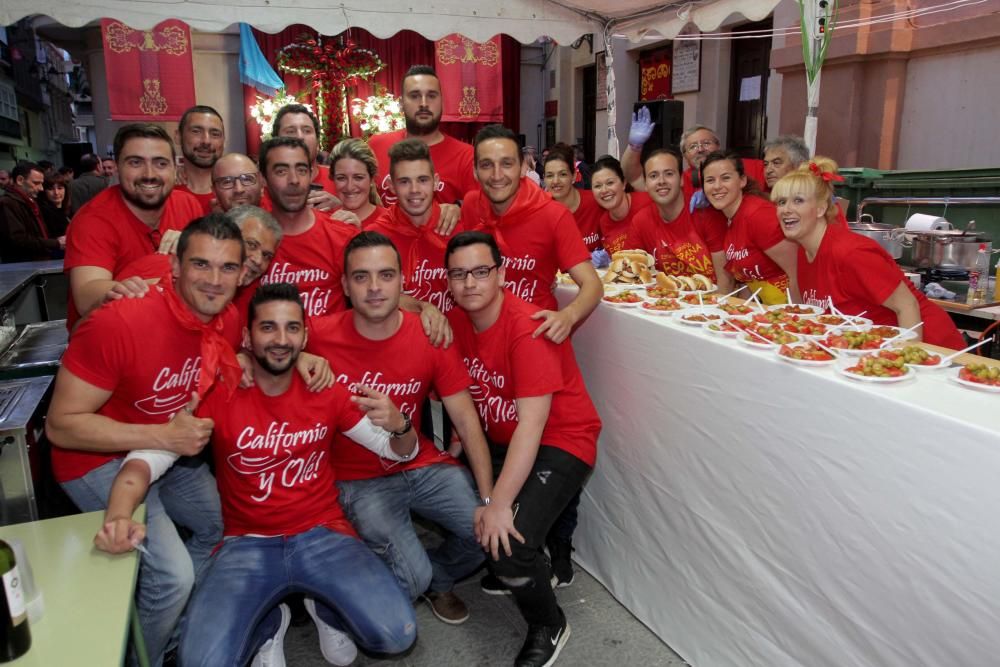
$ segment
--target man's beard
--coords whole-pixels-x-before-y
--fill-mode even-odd
[[[298,358],[298,353],[290,354],[286,365],[282,368],[273,365],[267,358],[266,354],[268,350],[278,350],[291,349],[290,347],[280,346],[272,346],[265,349],[265,355],[255,355],[256,360],[263,370],[276,377],[282,375],[294,366]]]
[[[405,117],[406,131],[409,136],[425,136],[433,134],[437,131],[440,123],[440,117],[434,118],[427,124],[421,122],[414,118]]]
[[[182,150],[185,161],[197,167],[205,169],[212,168],[221,156],[214,153],[207,159],[198,157],[193,151]]]
[[[172,187],[167,189],[164,183],[164,194],[159,200],[151,202],[145,201],[133,193],[124,188],[121,189],[122,196],[129,202],[138,208],[144,210],[159,210],[166,201],[172,191]]]

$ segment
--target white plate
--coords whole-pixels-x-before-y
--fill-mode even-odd
[[[737,340],[742,344],[753,349],[766,351],[777,347],[777,344],[765,341],[747,332],[740,332],[742,333]]]
[[[608,300],[602,298],[602,302],[612,307],[621,308],[635,308],[639,306],[643,302],[641,301],[633,303],[608,301]]]
[[[949,368],[953,365],[953,361],[942,361],[934,365],[916,364],[906,363],[905,366],[921,371],[932,371],[941,370]]]
[[[722,311],[709,307],[702,309],[685,309],[678,318],[678,322],[690,326],[704,326],[710,322],[717,322],[726,316]],[[720,319],[707,322],[690,321],[685,318],[691,315],[698,315],[701,314],[718,316]]]
[[[781,311],[791,305],[797,306],[802,309],[806,309],[811,312],[806,313],[789,313],[804,318],[819,315],[824,313],[824,309],[818,306],[807,304],[775,304],[765,307],[769,311]]]
[[[795,365],[811,367],[819,367],[832,365],[837,362],[837,358],[835,357],[829,360],[811,360],[797,359],[780,354],[781,346],[777,346],[775,350],[776,356],[783,361]],[[803,344],[793,344],[789,347],[797,347]]]
[[[755,306],[749,306],[753,309],[750,313],[742,314],[737,313],[731,314],[727,314],[728,317],[749,317],[755,314],[760,314],[758,313],[764,312]]]
[[[708,308],[714,307],[715,304],[710,303],[706,300],[703,304],[697,302],[690,304],[682,300],[681,299],[681,304],[686,308],[699,308],[703,307]],[[688,292],[686,293],[682,292],[682,296],[693,293]]]
[[[684,312],[684,309],[676,310],[656,310],[645,307],[645,304],[649,304],[653,301],[647,301],[640,305],[639,310],[645,314],[663,317],[670,317],[675,313]]]
[[[896,377],[886,377],[858,375],[847,370],[847,368],[857,365],[853,360],[850,364],[838,366],[836,371],[847,378],[857,381],[877,384],[896,383],[906,381],[917,374],[911,370],[907,370],[906,374]]]
[[[893,339],[893,343],[900,343],[915,339],[917,335],[916,331],[906,331],[899,327],[884,325],[878,325],[879,328],[884,328],[893,329],[896,333],[892,335],[903,334],[897,338],[893,338],[892,336],[885,336],[882,338],[886,341]],[[871,330],[875,326],[870,326],[865,328],[866,331]]]
[[[704,331],[714,336],[717,336],[730,338],[735,337],[739,335],[744,332],[738,331],[724,331],[714,330],[709,327],[711,326],[707,324],[701,329]]]
[[[709,290],[681,290],[681,294],[709,294],[717,292],[717,286],[713,286],[713,288]]]
[[[831,324],[827,324],[828,327],[833,328],[838,328],[845,331],[853,331],[862,330],[872,325],[872,321],[870,319],[862,317],[851,317],[852,324],[835,325]],[[815,316],[818,321],[820,316]]]
[[[948,379],[953,382],[967,388],[989,393],[1000,393],[1000,386],[987,385],[962,379],[957,375],[964,366],[960,366],[950,371],[948,375]]]

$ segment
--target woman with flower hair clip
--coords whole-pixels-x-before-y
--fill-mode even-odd
[[[771,191],[771,200],[777,205],[777,216],[786,238],[798,245],[797,280],[804,303],[826,307],[831,304],[842,312],[852,315],[867,311],[866,316],[876,324],[909,328],[922,321],[924,325],[915,331],[927,342],[955,349],[965,347],[963,338],[946,312],[930,301],[905,277],[893,258],[874,240],[851,231],[846,225],[837,223],[837,209],[833,203],[833,183],[844,180],[837,172],[837,164],[829,158],[817,156],[776,182]]]

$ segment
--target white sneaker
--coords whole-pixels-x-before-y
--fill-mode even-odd
[[[285,667],[286,663],[283,648],[283,641],[291,620],[291,610],[286,604],[280,604],[281,622],[275,635],[261,646],[251,663],[251,667]]]
[[[305,608],[317,627],[322,655],[328,663],[341,667],[349,665],[354,661],[358,653],[357,648],[349,635],[329,625],[318,616],[314,599],[305,596],[304,603]]]

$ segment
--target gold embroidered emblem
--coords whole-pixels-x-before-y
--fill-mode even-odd
[[[478,64],[488,67],[495,67],[499,62],[499,48],[495,42],[489,41],[482,43],[475,42],[464,36],[456,35],[460,41],[449,38],[438,40],[436,48],[438,60],[444,65],[449,65],[459,62],[466,64]]]
[[[477,98],[477,91],[475,86],[467,86],[463,88],[463,96],[458,106],[459,114],[463,117],[477,117],[480,113],[480,105]]]
[[[143,79],[144,92],[140,99],[139,105],[142,112],[148,115],[163,115],[167,110],[168,106],[167,101],[160,93],[161,82],[157,79]]]

